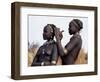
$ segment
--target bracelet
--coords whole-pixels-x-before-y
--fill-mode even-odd
[[[56,64],[56,61],[53,61],[50,63],[55,64]]]
[[[43,63],[42,61],[41,66],[44,66],[44,62]]]
[[[67,52],[68,52],[66,48],[64,48],[64,53],[67,54]]]

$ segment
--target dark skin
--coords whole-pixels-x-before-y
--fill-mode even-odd
[[[60,31],[60,29],[59,28],[55,28],[55,36],[58,49],[58,53],[61,55],[59,56],[63,56],[64,55],[64,51],[61,43],[61,39],[63,38],[62,32],[64,31]],[[60,51],[61,52],[59,52],[59,51]]]
[[[62,33],[59,28],[55,28],[55,35],[58,48],[58,51],[61,51],[57,53],[61,54],[59,55],[62,56],[65,54],[61,43],[61,40],[63,36],[59,36],[63,34]]]
[[[70,21],[68,30],[70,35],[72,35],[69,41],[65,46],[64,48],[62,47],[61,40],[61,36],[58,35],[63,34],[61,33],[59,28],[55,28],[55,35],[57,44],[58,52],[62,59],[62,63],[63,65],[67,65],[74,64],[78,56],[82,46],[82,39],[80,34],[79,33],[82,28],[83,30],[83,22],[81,20],[77,19],[74,19]]]
[[[71,35],[73,35],[78,32],[78,28],[77,30],[75,26],[72,22],[69,24],[69,28],[68,28],[70,36]]]
[[[43,39],[49,41],[53,39],[54,38],[50,38],[53,37],[53,29],[49,26],[47,27],[45,27],[43,31]],[[51,63],[49,62],[45,62],[46,65],[51,65],[49,64],[55,65],[55,62],[57,61],[52,61]]]
[[[52,27],[51,29],[49,25],[48,27],[45,27],[43,31],[43,39],[49,41],[53,39],[51,38],[53,34],[51,33],[53,32]]]
[[[47,40],[48,43],[48,42],[53,40],[54,34],[52,27],[49,25],[45,27],[44,27],[44,29],[43,29],[43,38],[44,40]],[[46,61],[46,62],[35,62],[35,63],[32,63],[33,66],[40,66],[43,65],[43,66],[46,66],[46,65],[56,65],[56,60],[52,60],[51,62],[50,61]],[[47,47],[45,47],[45,51],[46,51],[46,53],[48,53],[48,54],[52,54],[51,52],[53,48],[49,45]],[[38,60],[38,54],[41,53],[42,56],[42,52],[41,52],[41,49],[43,49],[43,48],[41,48],[39,49],[35,58],[34,61],[37,61]],[[57,48],[55,48],[55,46],[54,46],[54,49],[57,49]],[[55,52],[57,51],[55,50]],[[53,45],[53,44],[52,45]],[[54,54],[54,53],[53,53]]]
[[[58,51],[61,51],[59,52],[60,56],[68,55],[67,54],[68,50],[66,49],[67,50],[63,49],[61,42],[62,36],[63,38],[62,33],[64,31],[60,31],[60,29],[59,28],[55,28],[55,35],[58,48]],[[75,25],[72,23],[70,23],[69,26],[68,31],[69,29],[69,34],[72,35],[73,35],[77,33],[79,33],[78,29],[76,29]]]

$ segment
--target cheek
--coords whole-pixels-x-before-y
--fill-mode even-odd
[[[46,38],[47,37],[46,33],[43,33],[43,38]]]
[[[45,36],[51,36],[51,33],[49,32],[45,34],[47,35]]]
[[[76,29],[77,28],[73,27],[69,29],[72,31],[76,31]]]
[[[43,36],[43,37],[47,37],[48,39],[49,35],[48,33],[44,33]]]
[[[76,33],[76,29],[77,28],[73,27],[69,29],[69,33],[71,34],[75,34]]]
[[[69,32],[72,32],[74,30],[71,28],[70,27]]]

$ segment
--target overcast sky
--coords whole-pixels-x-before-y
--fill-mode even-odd
[[[40,46],[46,41],[43,40],[43,36],[42,35],[44,26],[46,26],[48,24],[53,24],[60,28],[62,30],[64,30],[63,34],[62,45],[65,46],[68,42],[69,41],[71,36],[69,35],[68,31],[68,27],[69,23],[72,19],[76,19],[76,18],[81,20],[83,23],[83,28],[80,33],[82,37],[83,43],[82,44],[82,48],[84,48],[87,53],[88,41],[88,36],[87,38],[88,34],[88,23],[87,25],[88,21],[88,18],[84,17],[69,17],[65,16],[67,17],[55,16],[37,16],[32,15],[28,16],[28,40],[31,45],[33,41],[34,42],[40,45],[38,46]]]

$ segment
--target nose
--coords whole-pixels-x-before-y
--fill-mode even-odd
[[[43,34],[44,35],[45,35],[44,31]]]
[[[70,30],[70,27],[67,29]]]

